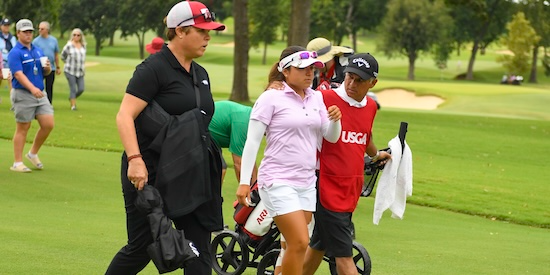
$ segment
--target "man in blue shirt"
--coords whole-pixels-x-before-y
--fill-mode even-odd
[[[0,39],[0,48],[2,59],[1,57],[2,67],[4,68],[8,68],[8,55],[11,50],[15,45],[17,41],[16,37],[10,33],[10,28],[11,22],[9,18],[5,18],[1,20],[0,25],[1,34]],[[8,90],[11,90],[11,84],[8,80]],[[1,84],[1,79],[0,82]]]
[[[14,163],[9,169],[18,172],[32,172],[29,168],[23,164],[23,152],[28,131],[31,125],[32,120],[36,118],[40,127],[37,132],[30,150],[25,156],[37,169],[43,169],[43,165],[37,155],[40,148],[48,137],[54,126],[53,109],[43,90],[44,88],[43,75],[47,75],[51,73],[51,67],[48,60],[43,67],[39,58],[45,56],[41,49],[32,45],[33,32],[34,30],[32,22],[27,19],[21,19],[16,24],[16,33],[18,41],[10,53],[8,59],[8,64],[13,76],[12,83],[12,89],[10,93],[12,108],[15,114],[16,124],[16,130],[13,138],[14,148]]]
[[[62,71],[59,69],[59,48],[57,39],[50,34],[50,25],[48,21],[44,21],[39,24],[39,35],[32,42],[35,46],[39,47],[48,58],[51,64],[52,73],[44,77],[45,83],[45,87],[48,99],[53,105],[53,86],[55,79],[55,74],[59,75]]]
[[[8,18],[4,18],[1,22],[1,26],[0,27],[1,31],[0,44],[0,49],[2,52],[2,57],[3,67],[7,67],[8,66],[7,62],[8,54],[15,45],[17,41],[17,38],[10,33],[10,28],[11,22]]]

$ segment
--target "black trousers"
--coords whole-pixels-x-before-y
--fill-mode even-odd
[[[137,191],[131,183],[127,179],[123,181],[122,186],[126,211],[127,225],[128,243],[118,251],[112,260],[105,274],[114,275],[136,274],[146,267],[151,260],[146,250],[148,245],[153,242],[152,236],[146,214],[139,211],[134,204],[137,195]],[[212,267],[210,247],[211,237],[211,232],[204,227],[199,221],[194,213],[189,214],[172,220],[177,229],[183,229],[185,233],[185,237],[193,242],[200,254],[199,259],[194,261],[184,269],[184,274],[193,275],[212,275]]]
[[[51,71],[51,72],[48,76],[44,76],[45,84],[45,88],[49,102],[52,104],[53,104],[53,86],[55,79],[56,72],[55,71]]]

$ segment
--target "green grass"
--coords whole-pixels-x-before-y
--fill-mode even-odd
[[[511,86],[497,84],[503,70],[494,62],[495,48],[476,62],[476,81],[457,81],[452,78],[463,71],[450,67],[442,73],[434,67],[432,60],[425,56],[417,62],[417,81],[406,81],[407,65],[403,58],[389,59],[377,54],[381,67],[381,78],[374,92],[389,88],[403,88],[421,95],[437,95],[447,100],[435,111],[418,111],[383,107],[377,116],[374,130],[377,147],[384,147],[388,140],[396,136],[400,121],[410,122],[407,140],[413,152],[414,172],[414,189],[403,220],[394,220],[386,213],[378,226],[372,224],[373,198],[362,198],[354,218],[358,239],[368,250],[373,260],[373,274],[545,274],[549,268],[550,190],[547,186],[550,171],[545,168],[550,157],[550,114],[547,106],[550,101],[550,80],[540,77],[540,83]],[[0,90],[0,171],[0,207],[2,211],[0,215],[0,274],[102,274],[113,256],[126,240],[123,202],[119,179],[120,154],[122,150],[114,119],[129,78],[138,62],[136,40],[117,40],[114,47],[103,47],[104,56],[88,56],[88,61],[98,64],[87,69],[86,91],[78,101],[79,112],[69,111],[67,80],[63,75],[56,77],[54,101],[56,126],[40,155],[46,170],[25,174],[17,174],[7,170],[12,161],[12,139],[14,122],[4,81]],[[227,99],[231,90],[233,69],[230,33],[213,36],[205,57],[197,60],[210,74],[215,100]],[[285,43],[279,42],[268,50],[268,65],[261,65],[261,51],[250,50],[249,91],[253,100],[263,91],[270,66],[277,58]],[[233,170],[229,168],[223,188],[225,221],[232,225],[232,203],[237,185]],[[373,39],[360,43],[360,50],[376,53]],[[460,67],[465,71],[468,55],[463,52]],[[151,263],[142,274],[157,274]],[[32,140],[37,127],[34,122],[28,140]],[[328,274],[327,266],[322,266],[318,274]],[[244,274],[256,274],[252,268]]]

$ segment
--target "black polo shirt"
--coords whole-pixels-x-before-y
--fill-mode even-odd
[[[207,128],[214,112],[214,106],[208,74],[202,66],[193,61],[191,65],[191,72],[187,72],[180,64],[165,44],[162,49],[157,53],[150,56],[137,66],[132,78],[130,79],[126,92],[148,102],[154,99],[168,113],[172,115],[179,115],[196,107],[196,99],[192,74],[196,74],[197,83],[195,84],[199,87],[200,93],[201,110],[205,113],[206,126]]]

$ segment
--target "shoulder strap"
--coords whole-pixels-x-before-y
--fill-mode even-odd
[[[197,76],[197,72],[193,63],[195,62],[192,62],[191,65],[191,69],[193,73],[192,75],[193,79],[193,84],[195,92],[196,98],[196,102],[197,108],[201,109],[200,100],[200,91],[198,85]]]

